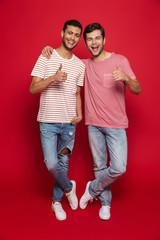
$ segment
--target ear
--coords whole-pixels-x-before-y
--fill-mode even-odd
[[[105,39],[104,37],[103,44],[104,46],[105,43]]]
[[[62,29],[61,34],[62,39],[64,35],[64,31]]]

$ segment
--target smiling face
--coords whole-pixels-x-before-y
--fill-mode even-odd
[[[78,27],[68,25],[65,31],[66,32],[62,31],[61,35],[62,37],[62,41],[63,45],[66,49],[71,50],[77,45],[80,39],[81,33],[81,29]]]
[[[97,57],[101,54],[103,50],[103,46],[105,43],[105,39],[103,39],[102,35],[100,30],[93,30],[95,31],[86,34],[86,42],[85,42],[88,49],[91,53],[94,56],[92,57]]]

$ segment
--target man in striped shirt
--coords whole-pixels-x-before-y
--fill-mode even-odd
[[[80,90],[83,85],[85,66],[83,62],[72,53],[72,49],[78,44],[82,31],[82,26],[76,19],[65,22],[63,30],[61,33],[62,41],[61,45],[56,49],[54,49],[50,59],[45,58],[41,54],[38,59],[31,74],[32,80],[30,87],[30,93],[33,94],[41,93],[40,100],[40,105],[37,120],[39,121],[42,146],[46,166],[49,171],[55,180],[52,207],[58,220],[66,220],[66,214],[61,205],[61,201],[64,190],[72,210],[78,209],[78,201],[76,195],[76,185],[75,181],[70,181],[67,175],[69,158],[73,148],[74,143],[76,126],[82,119],[81,101]]]

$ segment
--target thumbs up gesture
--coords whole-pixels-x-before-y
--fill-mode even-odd
[[[62,64],[60,64],[60,66],[58,70],[57,71],[59,70],[60,72],[62,68]]]
[[[125,82],[129,80],[129,76],[123,72],[123,71],[119,65],[117,65],[117,69],[114,71],[113,71],[112,75],[114,80],[117,81],[124,81]]]
[[[55,76],[55,81],[60,82],[65,82],[67,79],[67,73],[62,71],[62,64],[60,64],[60,66],[56,72],[54,78]]]

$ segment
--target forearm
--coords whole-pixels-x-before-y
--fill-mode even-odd
[[[41,92],[46,88],[53,82],[55,81],[54,76],[52,76],[45,79],[46,80],[38,78],[38,81],[36,77],[33,77],[33,80],[30,86],[30,93],[33,95]]]
[[[81,88],[80,86],[77,86],[76,99],[76,115],[78,115],[74,117],[71,122],[72,123],[76,125],[82,120],[82,104],[80,92]]]
[[[82,118],[82,102],[80,92],[76,94],[76,112],[78,117]]]
[[[130,92],[134,94],[139,95],[141,92],[141,88],[139,82],[138,83],[137,79],[132,79],[128,77],[130,76],[127,76],[125,80],[125,84],[126,84]]]
[[[67,79],[67,73],[62,71],[61,72],[62,66],[62,64],[60,64],[60,66],[58,70],[57,70],[55,74],[45,79],[43,79],[39,77],[34,76],[32,79],[32,82],[30,88],[30,93],[33,94],[39,93],[49,86],[52,83],[56,81],[59,81],[57,82],[62,83],[66,81]]]

